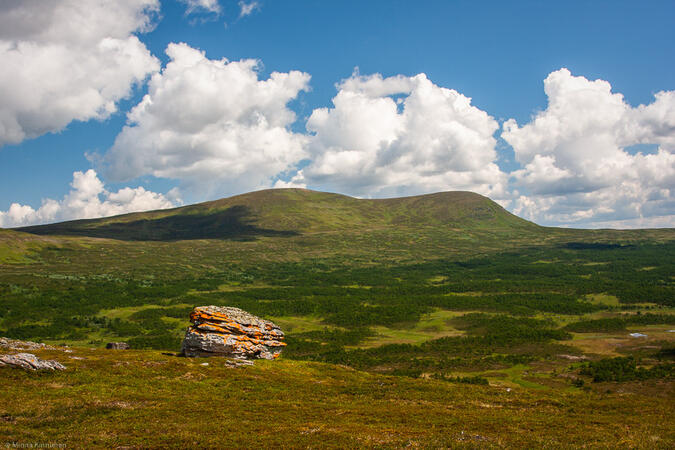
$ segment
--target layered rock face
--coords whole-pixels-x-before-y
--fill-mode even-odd
[[[187,357],[204,356],[228,356],[238,358],[253,359],[257,358],[268,359],[276,359],[286,345],[283,341],[284,334],[278,326],[273,323],[250,314],[240,309],[232,307],[202,306],[194,309],[190,315],[190,319],[193,325],[188,328],[182,346],[182,353]]]

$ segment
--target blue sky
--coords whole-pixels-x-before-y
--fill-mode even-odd
[[[0,33],[0,63],[28,65],[36,76],[0,76],[0,113],[18,119],[24,130],[38,129],[22,138],[4,138],[0,132],[0,227],[100,215],[207,200],[283,183],[365,197],[414,194],[451,189],[475,190],[497,200],[512,211],[543,224],[595,227],[673,226],[675,111],[671,95],[655,100],[655,93],[675,90],[674,2],[580,1],[562,2],[390,1],[258,1],[248,15],[241,14],[251,2],[203,0],[171,1],[125,1],[118,11],[105,11],[105,5],[80,13],[89,22],[109,14],[128,28],[110,27],[110,35],[129,46],[136,35],[149,54],[135,60],[136,72],[119,68],[127,59],[83,66],[83,81],[69,78],[85,52],[92,51],[92,62],[100,56],[93,44],[108,37],[105,23],[87,34],[77,29],[77,1],[62,11],[38,1],[0,5],[0,16],[17,24],[16,8],[28,11],[23,22]],[[222,119],[233,111],[218,109],[208,118],[221,131],[193,130],[160,148],[153,147],[164,130],[148,125],[168,116],[158,111],[145,114],[132,132],[126,133],[127,114],[147,94],[150,76],[165,70],[171,58],[164,52],[171,43],[184,43],[191,49],[205,52],[204,61],[258,59],[257,78],[266,81],[272,72],[300,71],[309,77],[268,95],[288,100],[281,109],[256,103],[244,107],[285,131],[279,151],[268,128],[255,149],[245,146],[257,138],[246,121],[233,124]],[[46,118],[37,111],[58,96],[70,106],[82,101],[73,85],[100,77],[110,77],[90,87],[116,106],[115,113],[81,113],[57,108]],[[30,44],[74,53],[75,68],[60,67],[50,54],[21,48]],[[10,98],[13,92],[40,92],[52,79],[64,79],[32,106]],[[472,100],[469,118],[442,101],[449,90]],[[166,156],[182,152],[177,164],[198,166],[204,154],[203,165],[222,167],[221,172],[166,166]],[[351,88],[340,85],[346,101],[340,108],[331,103],[340,88],[335,85],[348,78],[359,82]],[[388,101],[400,100],[398,114],[381,120]],[[193,149],[187,142],[220,142],[220,148]],[[187,107],[152,98],[157,109]],[[38,211],[46,199],[53,199],[59,209]],[[379,93],[397,77],[398,92]],[[183,92],[186,98],[199,98],[188,82]],[[551,124],[578,120],[563,132]],[[458,136],[445,125],[456,122],[462,130]],[[146,26],[137,25],[138,14],[147,14]],[[508,133],[503,124],[511,118],[517,123]],[[424,128],[435,117],[445,117],[444,122]],[[21,212],[8,213],[13,203],[24,206]],[[433,150],[415,147],[427,138]],[[560,109],[547,108],[554,94]],[[289,111],[295,112],[296,120],[279,118]],[[178,70],[171,80],[192,76]],[[168,73],[155,86],[168,87]],[[318,109],[327,108],[327,117],[319,121]],[[346,121],[363,116],[361,127]],[[595,123],[594,118],[607,116],[614,121]],[[227,140],[242,139],[234,151]],[[228,69],[222,65],[211,69],[224,75]],[[78,189],[73,173],[83,172]],[[125,196],[108,196],[128,187]],[[115,84],[118,92],[110,95],[108,84]],[[55,30],[40,34],[37,25]],[[424,106],[412,104],[418,93]],[[378,89],[363,88],[370,79]],[[228,77],[218,87],[227,92]],[[434,114],[433,105],[447,109]],[[143,166],[125,171],[128,164]],[[540,125],[531,120],[540,113]],[[89,38],[91,46],[78,47]],[[425,73],[426,81],[414,77]]]

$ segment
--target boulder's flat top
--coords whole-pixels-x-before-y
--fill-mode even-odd
[[[202,320],[207,322],[212,320],[215,321],[223,320],[236,322],[243,325],[248,325],[257,326],[263,329],[280,329],[277,325],[272,322],[253,315],[241,309],[234,307],[222,307],[210,305],[211,306],[203,306],[195,308],[191,317],[195,316]],[[196,314],[201,314],[201,316],[196,316]]]

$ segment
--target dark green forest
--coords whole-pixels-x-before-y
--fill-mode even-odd
[[[675,243],[595,244],[572,242],[546,247],[533,247],[478,257],[430,260],[414,264],[355,266],[339,260],[315,260],[227,266],[195,278],[162,276],[141,279],[82,274],[78,276],[35,272],[15,275],[3,272],[0,285],[0,334],[11,338],[67,342],[78,341],[100,346],[107,340],[125,340],[134,347],[177,351],[191,307],[206,304],[236,306],[262,317],[313,317],[322,325],[315,331],[287,332],[288,347],[283,357],[349,365],[356,368],[416,376],[426,372],[442,373],[454,370],[483,370],[553,358],[558,353],[580,354],[575,348],[561,342],[571,339],[571,333],[619,332],[636,325],[675,324],[675,315],[668,310],[675,305],[675,288],[672,277],[675,272]],[[459,336],[441,337],[417,344],[389,344],[368,348],[358,347],[377,335],[373,327],[387,327],[396,330],[414,326],[424,315],[440,309],[460,314],[446,323],[463,333]],[[619,299],[615,306],[589,301],[589,295],[600,293]],[[101,312],[131,307],[140,309],[123,318],[107,316]],[[586,318],[604,312],[612,317]]]

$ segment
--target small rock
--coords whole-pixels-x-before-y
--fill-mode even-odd
[[[12,355],[0,355],[0,366],[6,366],[26,369],[27,370],[64,370],[67,368],[55,360],[43,360],[30,353],[19,353]]]
[[[235,368],[249,366],[253,366],[254,362],[250,360],[238,358],[234,358],[236,359],[229,359],[225,361],[225,366],[229,368]]]
[[[202,363],[199,365],[204,366],[209,366],[209,363]]]
[[[459,441],[486,441],[490,439],[486,437],[481,435],[476,434],[474,435],[466,433],[463,431],[461,431],[460,434],[457,439]]]
[[[563,354],[558,354],[560,355],[556,355],[560,358],[566,359],[572,361],[581,361],[589,359],[585,356],[579,356]]]
[[[628,335],[634,338],[640,338],[647,337],[647,335],[646,334],[638,333],[631,333]]]
[[[106,344],[106,349],[121,350],[126,350],[130,349],[130,347],[127,343],[123,342],[111,342]]]

